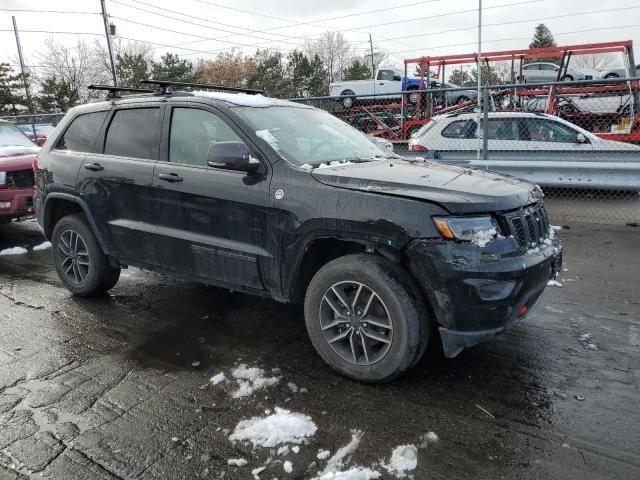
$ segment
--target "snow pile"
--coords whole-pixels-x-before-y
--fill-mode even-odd
[[[432,431],[428,431],[430,432],[425,433],[420,439],[422,443],[420,444],[420,448],[427,448],[428,444],[437,442],[439,439],[438,435],[434,432]]]
[[[417,460],[418,450],[415,445],[402,445],[397,447],[393,450],[391,458],[388,464],[383,466],[388,472],[400,478],[407,476],[405,472],[414,470],[417,466]]]
[[[380,478],[380,473],[374,470],[367,468],[355,467],[346,471],[338,472],[330,472],[315,478],[314,480],[371,480]]]
[[[209,381],[214,385],[216,385],[226,380],[225,374],[222,372],[219,373],[211,377]]]
[[[472,239],[472,243],[482,248],[484,248],[489,242],[493,240],[497,233],[497,231],[494,227],[486,230],[481,230],[473,234]]]
[[[283,470],[284,468],[285,472],[290,473],[293,471],[293,466],[291,462],[289,461],[285,461],[283,465]]]
[[[330,452],[331,451],[327,450],[320,449],[317,454],[317,459],[322,460],[329,458],[330,454]]]
[[[252,472],[251,472],[254,477],[254,479],[258,480],[260,478],[259,475],[262,472],[267,468],[265,467],[260,467],[253,469]]]
[[[249,367],[245,364],[241,364],[232,371],[232,376],[238,381],[238,390],[232,393],[232,398],[239,398],[251,395],[255,391],[277,384],[280,380],[279,377],[265,377],[265,373],[263,369],[256,367]]]
[[[589,333],[586,333],[579,336],[578,339],[585,349],[596,350],[598,349],[598,347],[592,340],[593,336]]]
[[[563,287],[561,283],[557,281],[552,279],[547,282],[547,286]]]
[[[40,251],[45,250],[51,247],[52,246],[51,242],[47,241],[33,247],[33,251]]]
[[[234,431],[228,438],[232,441],[251,441],[254,446],[273,447],[285,443],[292,443],[299,444],[315,434],[317,427],[310,417],[299,413],[293,413],[287,410],[276,407],[275,413],[266,417],[254,417],[248,420],[243,420],[239,422]]]
[[[238,459],[228,459],[227,462],[228,465],[233,466],[242,467],[248,464],[248,461],[242,458]]]
[[[19,255],[27,253],[27,249],[26,249],[22,247],[13,247],[11,248],[5,249],[0,251],[0,256]]]
[[[267,142],[274,150],[279,151],[279,143],[277,139],[268,130],[264,129],[266,130],[260,130],[256,131],[256,135],[260,138]]]

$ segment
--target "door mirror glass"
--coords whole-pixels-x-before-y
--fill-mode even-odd
[[[395,81],[401,81],[402,79],[402,77],[400,75],[394,74],[393,79]]]
[[[580,133],[578,133],[576,137],[576,142],[582,144],[587,143],[587,139],[584,134]]]
[[[222,142],[211,143],[208,148],[207,164],[212,167],[229,170],[242,171],[249,173],[254,173],[260,168],[260,162],[251,156],[248,148],[243,142],[237,141],[220,141]]]

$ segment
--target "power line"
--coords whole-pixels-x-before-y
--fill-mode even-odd
[[[104,34],[89,32],[84,32],[62,31],[36,30],[25,30],[21,29],[19,33],[36,33],[59,34],[82,35],[101,36]],[[13,32],[13,29],[0,29],[0,32]]]
[[[77,11],[71,11],[49,10],[40,10],[20,9],[16,9],[0,8],[0,11],[10,12],[31,13],[43,13],[66,14],[81,14],[96,15],[100,15],[100,12]]]

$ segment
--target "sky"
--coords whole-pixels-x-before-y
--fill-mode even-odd
[[[302,46],[305,40],[317,38],[327,31],[340,31],[353,43],[357,54],[368,54],[370,33],[375,51],[386,53],[388,65],[403,65],[403,59],[429,55],[462,54],[477,51],[478,0],[321,0],[117,0],[106,0],[107,10],[120,38],[150,42],[157,57],[169,51],[191,60],[213,58],[219,53],[238,47],[244,54],[253,54],[257,48],[276,47],[285,52]],[[483,51],[527,48],[536,25],[543,22],[550,28],[559,45],[631,40],[636,44],[635,61],[640,62],[640,1],[634,0],[483,0]],[[32,68],[37,68],[36,53],[42,50],[45,39],[52,35],[55,41],[71,45],[77,41],[78,35],[90,42],[105,42],[104,29],[100,13],[100,0],[0,0],[0,61],[16,62],[17,56],[11,18],[15,14],[27,63]],[[47,31],[60,33],[37,33],[32,31]]]

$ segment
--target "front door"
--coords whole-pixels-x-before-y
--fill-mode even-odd
[[[114,256],[123,263],[141,266],[157,266],[155,251],[155,227],[153,223],[153,211],[156,205],[152,189],[153,172],[158,156],[163,106],[145,107],[130,105],[126,107],[112,109],[94,152],[86,155],[77,179],[77,188],[81,196],[88,205],[104,242],[108,253]]]
[[[269,245],[269,166],[251,145],[252,155],[263,163],[258,173],[249,175],[244,172],[231,171],[210,167],[207,162],[209,144],[221,141],[248,141],[228,119],[213,109],[197,108],[187,105],[176,105],[166,110],[163,132],[162,161],[157,164],[153,182],[158,192],[161,204],[156,222],[158,227],[158,252],[164,268],[169,271],[182,272],[219,284],[241,285],[257,289],[264,287],[261,270],[272,258]]]

